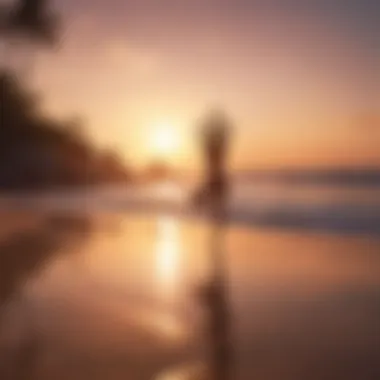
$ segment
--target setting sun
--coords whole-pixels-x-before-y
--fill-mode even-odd
[[[150,141],[150,148],[154,154],[162,155],[166,155],[165,156],[174,154],[179,148],[180,142],[180,138],[176,128],[169,124],[163,123],[162,124],[158,124],[152,129],[152,133]]]

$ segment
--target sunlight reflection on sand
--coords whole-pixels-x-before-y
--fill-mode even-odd
[[[59,255],[54,253],[44,255],[43,265],[20,266],[20,281],[10,287],[0,330],[12,332],[11,337],[0,334],[0,346],[13,358],[9,365],[19,366],[19,353],[30,349],[40,380],[57,378],[58,374],[66,374],[67,360],[73,358],[82,366],[75,380],[93,378],[95,371],[114,371],[114,378],[127,377],[136,372],[145,380],[164,373],[159,380],[193,380],[193,376],[204,376],[205,372],[193,373],[203,358],[202,324],[195,321],[200,315],[192,310],[194,287],[206,278],[208,261],[206,257],[207,225],[169,217],[120,216],[115,217],[98,215],[91,222],[91,229],[78,241],[78,233],[82,236],[80,224],[75,221],[73,230],[60,218],[52,225],[48,222],[46,233],[30,232],[30,241],[40,246],[40,237],[58,232]],[[237,379],[270,378],[294,379],[297,370],[307,374],[316,371],[324,363],[336,378],[354,379],[358,372],[369,375],[376,370],[374,353],[378,343],[376,331],[379,300],[380,272],[379,241],[366,237],[345,236],[240,228],[232,225],[226,234],[225,247],[228,265],[228,290],[232,313],[234,352],[239,361]],[[350,357],[352,376],[345,372],[346,357]],[[39,351],[41,346],[48,351],[49,367],[45,368],[45,351]],[[5,253],[13,245],[8,243],[2,247]],[[114,367],[115,357],[120,359],[119,367]],[[316,372],[313,379],[324,378]],[[297,366],[302,358],[303,369]],[[24,248],[32,251],[31,243]]]

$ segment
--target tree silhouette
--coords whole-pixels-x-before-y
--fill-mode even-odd
[[[57,43],[59,24],[59,20],[56,14],[52,13],[48,6],[48,0],[19,0],[15,5],[8,7],[2,7],[0,10],[0,36],[4,38],[8,48],[5,55],[10,57],[17,56],[17,60],[25,65],[24,70],[30,70],[36,48],[46,47],[51,48]],[[18,53],[25,53],[21,60]]]
[[[67,121],[59,121],[44,115],[39,106],[39,95],[29,89],[24,73],[12,65],[10,70],[5,67],[0,70],[0,113],[1,117],[0,134],[0,187],[5,189],[90,184],[108,181],[124,181],[128,179],[128,173],[119,156],[98,150],[83,132],[82,122],[78,118]],[[16,56],[26,70],[30,70],[33,54],[41,47],[52,48],[57,41],[58,33],[58,18],[49,11],[48,0],[21,0],[9,6],[0,6],[0,37],[9,50],[1,60],[6,65],[6,57],[18,53],[26,53],[26,56]]]
[[[44,115],[39,104],[39,96],[29,90],[25,84],[10,73],[2,72],[0,76],[0,113],[1,117],[0,136],[0,188],[19,188],[42,187],[61,185],[73,185],[90,184],[102,182],[123,182],[129,179],[128,172],[121,160],[114,152],[103,152],[93,145],[86,135],[77,133],[82,128],[79,120],[70,121],[59,121]]]
[[[18,34],[25,39],[29,40],[29,42],[50,47],[54,45],[57,42],[58,20],[57,16],[50,11],[48,7],[48,0],[20,0],[13,12],[11,12],[9,20],[9,31]]]

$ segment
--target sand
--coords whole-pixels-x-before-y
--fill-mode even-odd
[[[199,301],[199,287],[210,280],[213,261],[210,255],[210,232],[206,224],[182,220],[164,214],[158,217],[139,215],[88,215],[9,212],[0,214],[0,256],[1,280],[0,333],[1,379],[27,378],[32,379],[159,379],[165,372],[202,363],[207,366],[212,351],[210,327],[211,304]],[[263,229],[253,229],[230,226],[223,235],[224,273],[222,280],[225,304],[229,317],[226,331],[219,330],[222,339],[228,337],[231,379],[346,379],[375,379],[379,374],[380,340],[378,318],[380,311],[380,241],[366,236],[347,236]]]

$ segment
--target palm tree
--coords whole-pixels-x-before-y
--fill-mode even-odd
[[[10,23],[10,29],[19,34],[23,37],[28,39],[33,43],[51,46],[56,42],[57,22],[57,18],[48,8],[48,0],[20,0],[11,14]]]
[[[59,20],[56,15],[50,11],[48,4],[48,0],[19,0],[16,4],[8,8],[4,7],[0,10],[0,34],[5,40],[7,47],[7,54],[11,59],[15,54],[17,61],[26,65],[22,71],[30,71],[32,64],[33,54],[35,51],[36,47],[47,47],[52,48],[57,41]],[[18,57],[19,49],[14,50],[14,48],[22,47],[21,53],[25,53],[25,56]]]

